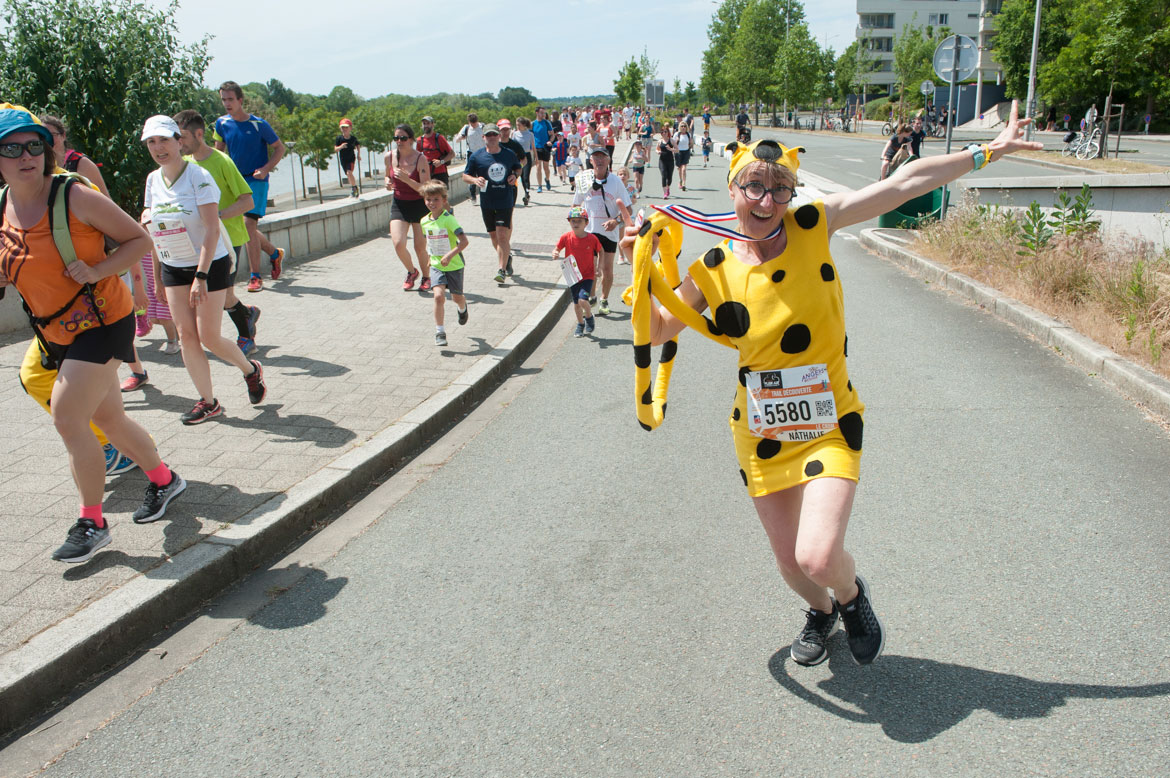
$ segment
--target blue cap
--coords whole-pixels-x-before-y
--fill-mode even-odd
[[[15,105],[5,102],[0,104],[0,140],[12,133],[23,131],[34,131],[40,134],[49,144],[53,144],[53,137],[51,133],[38,117],[22,106]]]

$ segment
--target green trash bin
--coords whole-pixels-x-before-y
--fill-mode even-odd
[[[924,219],[939,218],[942,206],[944,189],[940,187],[925,194],[907,201],[893,210],[878,217],[878,227],[883,228],[916,229]]]

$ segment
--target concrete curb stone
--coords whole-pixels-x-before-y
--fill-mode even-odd
[[[860,243],[865,247],[931,282],[938,283],[982,306],[1010,324],[1026,332],[1057,351],[1072,363],[1099,377],[1138,401],[1163,418],[1170,418],[1170,381],[1129,360],[1078,332],[1064,323],[971,278],[918,255],[905,248],[909,241],[902,236],[908,231],[871,228],[860,231]]]

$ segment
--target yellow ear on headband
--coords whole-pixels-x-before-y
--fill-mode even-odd
[[[743,168],[755,161],[773,162],[788,169],[795,178],[799,165],[798,154],[805,151],[804,147],[785,147],[775,141],[768,139],[763,139],[747,145],[737,144],[737,148],[733,152],[728,177],[729,184]]]

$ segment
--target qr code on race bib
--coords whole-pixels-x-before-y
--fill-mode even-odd
[[[816,414],[819,417],[833,414],[834,406],[833,400],[818,400],[815,402]]]

